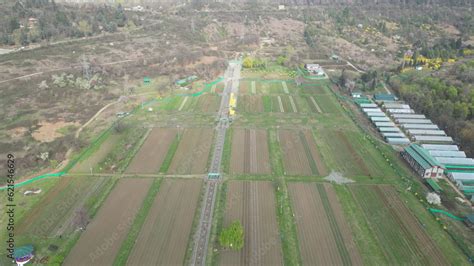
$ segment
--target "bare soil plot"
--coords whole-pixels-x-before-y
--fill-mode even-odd
[[[304,264],[309,265],[362,265],[362,260],[356,247],[349,227],[344,218],[341,207],[333,190],[331,185],[327,184],[293,183],[288,183],[288,189],[294,210],[301,255]]]
[[[124,173],[132,173],[149,174],[158,173],[158,172],[171,144],[176,136],[177,130],[173,128],[154,128],[150,133],[140,149],[133,159],[128,167]]]
[[[86,173],[90,172],[90,168],[95,168],[99,163],[105,159],[108,154],[112,151],[116,143],[120,139],[120,135],[115,134],[111,134],[99,147],[95,152],[83,160],[79,161],[71,170],[72,173]]]
[[[188,240],[197,206],[202,184],[202,179],[166,179],[161,183],[159,191],[149,212],[137,238],[129,257],[127,265],[182,265],[184,261]]]
[[[427,235],[422,226],[400,200],[393,187],[387,186],[365,185],[350,185],[350,190],[355,200],[361,208],[364,215],[387,259],[395,264],[416,265],[448,265],[444,257],[434,242]]]
[[[327,174],[327,168],[323,162],[310,131],[301,131],[281,130],[279,133],[279,140],[283,152],[285,172],[289,175],[316,175],[323,176]]]
[[[125,178],[120,180],[106,200],[93,220],[87,227],[85,232],[83,232],[80,238],[64,261],[64,265],[112,265],[116,255],[131,226],[153,180],[151,179]]]
[[[295,101],[293,97],[294,96],[288,95],[277,96],[281,98],[282,105],[285,112],[294,112],[294,113],[298,112],[298,109]]]
[[[251,83],[256,81],[244,80],[240,80],[239,83],[239,93],[243,94],[247,94],[251,92]]]
[[[269,174],[271,174],[271,170],[269,158],[269,153],[267,137],[267,132],[262,129],[257,130],[255,129],[236,129],[233,134],[232,142],[230,170],[231,173]]]
[[[244,245],[240,252],[228,250],[220,252],[219,265],[283,265],[282,251],[279,232],[276,217],[276,200],[272,183],[260,181],[255,182],[245,181],[229,181],[226,204],[223,226],[227,226],[235,220],[239,220],[242,224],[244,228]]]
[[[244,112],[255,113],[262,112],[264,111],[262,97],[257,95],[241,95],[240,97],[239,95],[238,107],[238,111]]]
[[[220,101],[220,96],[207,94],[205,94],[198,97],[197,108],[197,110],[202,112],[209,113],[213,113],[217,112],[219,107]]]
[[[191,129],[186,129],[181,137],[181,139],[176,152],[171,163],[168,173],[175,174],[202,174],[206,172],[207,168],[208,160],[214,134],[214,130],[210,128],[193,128]]]

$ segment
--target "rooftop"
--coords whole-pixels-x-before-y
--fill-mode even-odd
[[[435,166],[442,167],[442,165],[424,149],[420,146],[417,144],[413,144],[405,148],[405,152],[406,152],[425,169],[427,169],[431,168]]]
[[[446,145],[428,144],[422,144],[422,147],[428,150],[437,150],[454,151],[458,151],[459,149],[457,145]]]

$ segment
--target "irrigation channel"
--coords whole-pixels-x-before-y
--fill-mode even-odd
[[[238,92],[241,67],[240,61],[230,61],[224,76],[225,87],[222,96],[220,107],[218,113],[218,122],[216,128],[216,135],[214,149],[209,174],[205,177],[206,181],[206,191],[203,200],[199,222],[194,241],[193,251],[191,261],[191,265],[205,265],[212,223],[212,219],[218,184],[221,178],[220,169],[226,133],[227,129],[228,129],[231,117],[229,117],[230,101],[230,94],[234,92],[234,96]]]

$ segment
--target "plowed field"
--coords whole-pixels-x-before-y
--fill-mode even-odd
[[[232,141],[232,148],[230,168],[231,173],[271,174],[271,169],[269,161],[269,157],[267,135],[265,130],[247,129],[235,129]]]
[[[283,265],[281,242],[276,217],[276,201],[274,193],[274,189],[271,182],[229,181],[224,220],[224,227],[236,220],[240,220],[244,228],[244,245],[241,251],[236,251],[226,250],[221,252],[219,263],[222,265]]]

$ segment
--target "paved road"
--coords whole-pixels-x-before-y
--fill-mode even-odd
[[[226,132],[229,125],[229,107],[230,93],[237,93],[238,91],[241,67],[240,62],[230,62],[225,74],[225,88],[223,92],[220,107],[218,113],[218,117],[219,121],[216,128],[216,135],[213,155],[210,168],[210,173],[220,174],[220,168]],[[198,228],[194,240],[195,241],[193,251],[191,262],[191,265],[205,265],[210,235],[210,231],[212,226],[212,219],[217,189],[220,178],[220,176],[214,179],[209,178],[209,176],[206,176],[206,192],[203,201]]]

